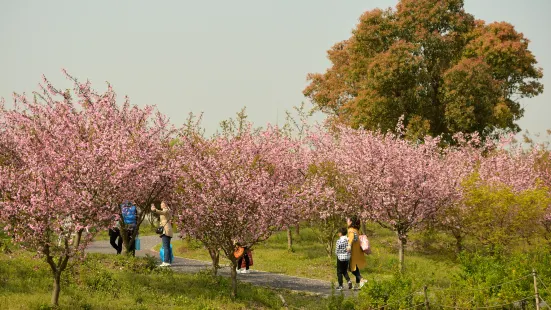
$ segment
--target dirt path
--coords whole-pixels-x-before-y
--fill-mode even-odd
[[[254,270],[248,274],[238,274],[238,280],[256,285],[277,288],[287,289],[299,292],[310,293],[328,297],[331,293],[331,283],[327,281],[297,277]],[[207,261],[202,261],[175,256],[174,261],[171,267],[174,271],[188,273],[196,273],[205,268],[211,268],[211,263]],[[152,250],[156,245],[160,243],[160,238],[157,236],[142,236],[140,239],[142,250],[136,251],[136,256],[144,256],[147,254],[159,257],[158,252]],[[86,251],[92,253],[115,254],[115,250],[111,246],[107,240],[92,242],[88,247]],[[230,267],[224,266],[219,271],[220,276],[230,277]],[[349,295],[357,294],[357,292],[351,290],[345,289],[344,294]]]

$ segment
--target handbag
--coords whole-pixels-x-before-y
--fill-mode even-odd
[[[359,238],[361,248],[363,252],[367,255],[371,254],[371,250],[370,246],[369,241],[366,235],[360,235]]]
[[[155,232],[157,233],[155,234],[161,234],[159,235],[163,234],[164,228],[166,226],[166,222],[165,225],[161,226],[158,227]]]
[[[234,252],[234,254],[233,252],[235,258],[237,259],[241,257],[244,253],[244,247],[238,247]]]

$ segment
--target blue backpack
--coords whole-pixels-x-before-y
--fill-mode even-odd
[[[130,225],[136,225],[137,215],[137,211],[136,206],[128,204],[124,204],[121,206],[123,219],[125,224]]]

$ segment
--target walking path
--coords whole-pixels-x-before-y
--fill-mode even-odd
[[[247,274],[238,274],[237,276],[239,281],[246,282],[256,285],[282,289],[286,289],[301,292],[314,294],[322,296],[329,296],[331,293],[331,283],[327,281],[297,277],[254,270]],[[203,269],[211,268],[211,262],[184,258],[175,256],[174,261],[171,268],[176,272],[191,273],[196,273]],[[152,250],[160,241],[159,236],[140,236],[141,250],[136,251],[136,256],[144,256],[148,254],[158,258],[158,252]],[[86,252],[93,253],[114,254],[115,250],[111,246],[108,240],[94,241],[87,247]],[[220,276],[230,277],[231,270],[229,266],[223,266],[218,272]],[[346,289],[342,292],[347,296],[357,294],[356,291]]]

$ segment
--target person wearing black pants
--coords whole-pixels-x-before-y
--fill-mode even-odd
[[[120,234],[120,229],[116,227],[109,229],[110,244],[117,252],[117,254],[121,254],[122,250],[122,238]]]
[[[248,252],[248,248],[246,247],[245,246],[243,254],[239,259],[237,264],[238,268],[238,273],[249,273],[250,260],[249,259]],[[245,262],[246,269],[242,271],[241,270],[241,266],[244,258]]]
[[[339,229],[338,234],[339,238],[336,243],[335,252],[337,259],[337,269],[338,285],[337,290],[343,290],[343,276],[347,280],[349,289],[352,289],[352,283],[348,274],[348,268],[350,257],[350,253],[346,249],[348,244],[347,233],[347,229],[343,227],[343,228]]]

